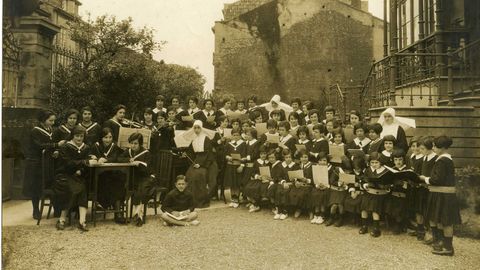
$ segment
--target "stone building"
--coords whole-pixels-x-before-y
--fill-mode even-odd
[[[2,47],[3,51],[2,72],[2,148],[2,192],[5,197],[20,198],[23,182],[24,164],[23,153],[28,141],[29,130],[33,127],[38,109],[48,107],[53,74],[60,65],[67,65],[77,57],[81,57],[78,46],[68,36],[68,22],[78,17],[78,7],[82,4],[76,0],[3,0],[3,34]]]
[[[321,100],[330,86],[338,83],[342,87],[351,87],[360,85],[368,73],[373,60],[380,60],[383,56],[383,36],[384,22],[367,11],[368,1],[352,0],[241,0],[231,4],[226,4],[223,11],[224,20],[216,22],[213,29],[215,36],[215,49],[213,57],[214,73],[214,91],[219,94],[226,93],[232,94],[239,98],[245,98],[247,94],[256,94],[263,99],[268,99],[274,94],[280,94],[284,100],[299,96],[304,99]]]

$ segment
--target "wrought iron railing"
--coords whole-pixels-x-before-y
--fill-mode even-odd
[[[465,46],[463,39],[458,43],[453,44],[459,46],[455,50],[448,46],[447,52],[436,53],[430,51],[432,47],[427,47],[428,42],[424,42],[422,46],[417,44],[374,63],[363,85],[360,100],[363,111],[367,112],[369,108],[389,106],[393,106],[399,103],[403,106],[435,106],[441,104],[454,105],[454,99],[460,95],[470,94],[477,95],[480,88],[480,39]]]

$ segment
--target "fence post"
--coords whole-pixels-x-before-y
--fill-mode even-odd
[[[397,105],[396,100],[396,87],[397,67],[397,61],[396,63],[397,58],[396,54],[393,54],[390,59],[390,79],[389,104],[387,105],[391,106],[395,106]]]
[[[449,46],[447,50],[448,54],[448,64],[447,68],[448,76],[447,86],[448,102],[447,106],[455,106],[454,99],[453,80],[453,51],[451,47]]]

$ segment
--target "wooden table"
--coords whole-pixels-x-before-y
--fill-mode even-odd
[[[100,174],[107,171],[118,171],[123,172],[127,175],[125,184],[126,192],[125,200],[128,200],[133,193],[134,181],[134,172],[133,168],[137,166],[132,163],[105,163],[101,164],[99,163],[86,165],[90,168],[90,188],[89,192],[92,196],[92,220],[95,227],[96,225],[96,217],[98,194],[98,179]],[[122,210],[120,211],[112,211],[115,212],[121,212],[125,213],[125,218],[129,217],[126,210]],[[125,205],[124,209],[129,209]]]

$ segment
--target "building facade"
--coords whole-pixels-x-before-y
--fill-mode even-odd
[[[215,92],[220,93],[231,93],[238,98],[245,98],[246,93],[255,94],[266,100],[275,94],[279,94],[286,100],[296,97],[313,100],[321,100],[332,84],[338,84],[343,87],[360,85],[368,73],[372,60],[380,60],[383,56],[383,21],[373,16],[366,9],[368,3],[364,1],[343,0],[242,0],[231,4],[226,4],[223,11],[224,20],[216,22],[213,29],[215,36],[215,49],[213,57]]]

